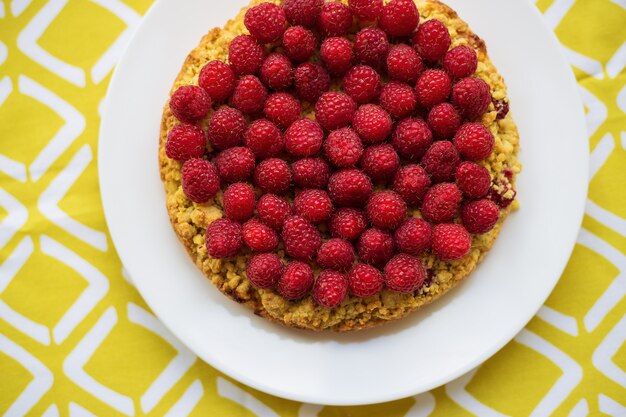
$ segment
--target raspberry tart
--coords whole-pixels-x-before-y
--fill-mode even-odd
[[[167,208],[174,230],[197,266],[219,290],[237,302],[248,306],[258,315],[294,328],[345,331],[367,328],[401,318],[438,298],[470,275],[492,246],[508,213],[517,208],[515,178],[522,168],[517,160],[519,141],[517,129],[511,117],[505,84],[487,55],[485,44],[452,9],[436,0],[281,0],[253,2],[222,28],[212,29],[188,56],[176,80],[163,113],[159,146],[160,174],[165,187]]]

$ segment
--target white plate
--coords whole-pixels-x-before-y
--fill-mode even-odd
[[[588,147],[582,107],[572,73],[561,56],[557,41],[529,0],[449,0],[450,4],[487,43],[491,58],[508,83],[513,115],[521,133],[523,171],[517,189],[522,208],[508,219],[491,253],[468,281],[431,306],[403,320],[373,330],[350,334],[319,334],[287,329],[263,320],[225,297],[198,271],[175,236],[166,213],[163,189],[157,169],[157,143],[161,113],[169,90],[188,52],[194,48],[204,33],[234,16],[247,0],[160,0],[154,5],[142,23],[113,76],[103,116],[99,146],[99,176],[106,217],[116,249],[143,297],[166,326],[201,358],[224,373],[252,387],[285,398],[307,402],[340,405],[376,403],[405,397],[440,386],[477,366],[506,344],[534,315],[554,287],[568,260],[581,221],[587,186]]]

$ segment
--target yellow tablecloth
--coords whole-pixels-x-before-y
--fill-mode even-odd
[[[320,407],[281,400],[240,385],[197,359],[155,319],[124,272],[107,233],[98,192],[96,160],[100,108],[113,68],[125,42],[153,0],[0,0],[0,414],[7,416],[257,416],[261,417],[418,416],[547,416],[626,415],[626,133],[626,2],[622,0],[537,0],[547,22],[555,30],[574,69],[587,114],[591,155],[591,184],[584,222],[572,258],[554,293],[528,326],[507,346],[477,370],[432,392],[390,403],[364,407]]]

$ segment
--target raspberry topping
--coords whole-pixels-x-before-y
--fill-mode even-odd
[[[393,291],[404,293],[412,293],[422,286],[426,279],[426,272],[424,267],[419,259],[406,254],[400,254],[393,257],[387,264],[384,269],[384,277],[386,287]]]
[[[255,207],[256,198],[255,196],[253,187],[249,184],[245,183],[233,183],[226,188],[223,195],[223,208],[226,216],[231,219],[242,223],[252,217]]]
[[[421,58],[415,49],[405,44],[397,44],[390,48],[387,58],[387,72],[391,78],[406,83],[415,83],[423,69],[424,65]]]
[[[409,118],[403,120],[398,123],[392,137],[392,144],[401,157],[412,160],[419,160],[431,145],[433,140],[432,133],[427,125],[423,120],[415,118]]]
[[[284,222],[281,235],[287,254],[296,259],[303,260],[310,260],[315,256],[321,244],[321,237],[317,228],[307,220],[299,216],[294,215],[287,218]]]
[[[205,237],[205,245],[207,250],[207,254],[213,258],[219,259],[234,256],[240,251],[243,246],[242,235],[242,228],[240,224],[230,219],[222,218],[210,223],[206,230]]]
[[[312,156],[320,150],[324,136],[322,129],[317,122],[307,118],[303,118],[296,121],[285,131],[285,147],[286,151],[295,156],[302,157]]]
[[[333,130],[347,126],[351,123],[356,108],[356,104],[350,96],[341,92],[326,92],[321,95],[315,106],[315,115],[316,119],[321,126],[328,130]]]
[[[426,152],[421,160],[421,164],[434,182],[452,181],[456,168],[460,162],[460,158],[456,148],[450,141],[439,141],[432,144],[430,148]]]
[[[451,139],[454,135],[462,123],[462,119],[455,108],[449,103],[445,102],[433,106],[428,115],[428,124],[435,135],[440,139]]]
[[[203,118],[207,115],[211,107],[211,98],[207,92],[202,88],[198,86],[186,85],[178,88],[172,95],[170,99],[169,106],[172,113],[179,121],[191,123]]]
[[[348,4],[351,11],[356,17],[364,21],[374,21],[381,15],[383,8],[383,0],[348,0]]]
[[[198,79],[198,83],[209,95],[214,102],[221,102],[227,100],[232,94],[235,88],[237,80],[235,75],[230,66],[223,62],[218,60],[214,60],[207,63],[200,72]]]
[[[385,110],[395,119],[402,119],[411,115],[416,108],[417,104],[416,96],[413,88],[407,84],[393,81],[386,84],[382,89],[380,96],[380,105]]]
[[[357,239],[365,230],[368,224],[365,214],[361,211],[350,208],[341,208],[335,212],[335,213],[331,218],[329,226],[332,236],[352,241]]]
[[[314,283],[314,278],[313,271],[310,266],[303,262],[295,261],[288,264],[278,282],[277,289],[280,295],[285,299],[293,301],[300,299],[307,295]]]
[[[246,75],[239,80],[232,97],[232,105],[243,113],[246,114],[254,114],[259,113],[263,110],[264,104],[268,94],[268,91],[258,78],[252,75]]]
[[[469,233],[480,234],[486,233],[494,227],[499,217],[499,208],[493,201],[486,199],[482,199],[469,202],[461,208],[461,220],[463,225]]]
[[[334,37],[323,40],[320,50],[320,56],[321,60],[332,75],[339,77],[346,73],[352,66],[354,56],[352,44],[346,38],[340,37]]]
[[[372,145],[365,150],[361,162],[361,166],[364,172],[374,181],[387,181],[393,178],[400,165],[400,160],[397,153],[391,145],[388,144]]]
[[[280,39],[287,27],[287,21],[283,8],[272,3],[264,2],[248,9],[244,18],[244,24],[254,38],[262,43],[268,43],[275,42]]]
[[[413,38],[413,44],[424,59],[430,62],[434,62],[444,57],[451,43],[451,39],[448,30],[444,24],[438,20],[432,19],[421,24]]]
[[[253,256],[248,262],[246,268],[246,275],[254,287],[261,289],[269,289],[275,287],[283,273],[284,267],[280,259],[277,255],[270,253],[264,253]]]
[[[192,201],[198,203],[204,203],[213,198],[220,188],[220,183],[217,170],[214,165],[203,159],[193,158],[188,160],[183,164],[182,171],[182,186],[184,194]]]
[[[295,74],[295,85],[298,95],[303,99],[311,103],[313,103],[320,97],[322,93],[328,90],[330,86],[330,78],[328,73],[321,65],[312,63],[304,63],[297,68]]]
[[[499,120],[505,118],[509,111],[509,105],[508,101],[504,100],[494,100],[493,103],[494,103],[494,107],[497,112],[496,119]]]
[[[491,177],[487,169],[482,166],[475,163],[466,161],[457,166],[455,176],[456,183],[461,192],[470,198],[480,198],[485,196],[489,191],[491,184]]]
[[[321,272],[316,281],[313,288],[313,297],[316,303],[327,308],[334,308],[341,304],[344,299],[346,298],[348,290],[348,282],[346,277],[342,274],[338,272],[330,270],[326,270]]]
[[[336,166],[342,168],[352,167],[356,165],[361,158],[363,151],[363,146],[359,137],[352,129],[346,127],[334,131],[329,134],[323,146],[325,155],[330,162]]]
[[[264,107],[264,113],[267,118],[280,127],[284,129],[300,118],[302,107],[300,101],[289,93],[274,93],[269,96],[266,101]]]
[[[315,224],[317,223],[326,222],[331,216],[333,209],[333,205],[328,195],[325,191],[317,189],[308,189],[302,191],[296,195],[293,203],[294,213]]]
[[[416,94],[418,102],[423,108],[429,109],[435,105],[445,101],[450,94],[452,86],[450,77],[443,70],[425,70],[417,81],[416,88]]]
[[[288,57],[279,53],[271,53],[265,60],[262,65],[260,72],[260,78],[265,85],[274,90],[286,90],[293,84],[294,74],[294,69],[292,64]]]
[[[213,113],[208,125],[208,140],[213,146],[219,149],[226,149],[241,144],[246,125],[245,119],[242,113],[238,110],[234,108],[226,106],[222,106]]]
[[[274,229],[279,230],[281,229],[286,218],[292,214],[291,206],[287,201],[273,194],[264,194],[259,200],[256,207],[258,216],[261,221]]]
[[[335,172],[331,176],[328,185],[328,193],[334,203],[339,206],[362,206],[367,200],[372,192],[373,186],[370,178],[361,171],[357,169],[346,169]]]
[[[323,0],[285,0],[282,5],[288,20],[291,25],[301,25],[307,27],[314,27],[320,14],[323,2]]]
[[[355,113],[353,119],[353,127],[364,143],[371,144],[384,141],[390,134],[392,129],[393,123],[390,116],[384,109],[377,105],[371,104],[366,104],[359,107]]]
[[[375,28],[364,28],[356,34],[354,45],[354,51],[356,60],[360,63],[374,67],[380,67],[385,61],[389,47],[387,36],[381,29]]]
[[[452,89],[452,101],[460,110],[465,117],[471,120],[480,118],[487,110],[491,101],[490,87],[486,82],[478,78],[472,77],[467,77],[457,82]]]
[[[388,233],[379,229],[371,228],[362,233],[359,239],[357,247],[359,258],[364,262],[379,267],[383,267],[394,254],[394,242],[392,236]]]
[[[286,30],[283,36],[283,45],[285,53],[289,59],[295,62],[303,62],[308,60],[312,56],[315,51],[316,41],[315,35],[309,30],[301,26],[294,26]]]
[[[250,124],[244,135],[245,144],[259,159],[263,159],[277,155],[283,150],[284,144],[284,140],[280,131],[273,123],[266,119],[258,119]]]
[[[381,80],[380,76],[373,68],[366,65],[357,65],[349,70],[346,74],[343,80],[343,87],[345,92],[354,99],[357,103],[361,104],[370,102],[377,98],[380,93],[381,87]]]
[[[457,260],[462,258],[469,253],[471,246],[471,236],[464,227],[458,224],[452,224],[446,223],[437,225],[433,228],[432,243],[432,250],[441,260],[446,261]]]
[[[477,56],[475,51],[471,48],[465,45],[460,45],[448,51],[444,57],[443,62],[443,66],[444,68],[452,78],[461,78],[470,76],[477,70]]]
[[[426,171],[419,165],[412,164],[410,165],[405,165],[398,170],[393,181],[393,190],[401,196],[410,207],[418,207],[431,184],[430,178]]]
[[[364,298],[376,295],[382,290],[384,283],[383,276],[379,270],[369,265],[363,264],[358,264],[353,267],[348,275],[349,289],[350,293],[355,296]]]
[[[384,7],[379,20],[379,25],[389,36],[404,37],[413,33],[417,27],[419,19],[419,14],[416,6],[413,0],[390,0]]]
[[[317,253],[317,262],[322,268],[340,271],[346,271],[351,268],[355,258],[355,254],[353,246],[345,240],[336,238],[333,238],[323,243],[320,247]]]
[[[203,156],[206,145],[206,138],[203,130],[198,126],[190,124],[180,124],[173,127],[168,134],[165,146],[166,155],[170,158],[180,161],[185,161],[191,158],[199,158]]]
[[[254,184],[258,187],[265,193],[270,193],[280,195],[284,195],[289,190],[291,183],[291,173],[288,165],[284,160],[276,158],[270,158],[264,160],[258,164],[254,172]]]
[[[494,149],[495,140],[493,135],[487,127],[480,123],[466,123],[459,128],[454,137],[454,144],[462,156],[467,159],[475,161],[487,159]]]
[[[407,213],[407,206],[401,196],[393,191],[381,191],[373,193],[368,202],[366,207],[367,215],[372,225],[384,229],[395,229],[402,223]]]
[[[251,176],[255,166],[255,157],[251,150],[245,147],[233,147],[221,152],[214,161],[221,178],[226,182],[234,182],[245,181]]]
[[[244,224],[242,230],[242,237],[245,244],[254,252],[266,252],[273,251],[278,245],[278,236],[274,230],[263,223],[255,219],[251,219]]]
[[[430,248],[432,236],[432,228],[430,224],[423,219],[413,218],[408,218],[401,224],[395,232],[394,236],[396,248],[401,252],[416,256],[421,254]]]
[[[322,34],[327,37],[338,36],[344,35],[348,32],[352,25],[352,14],[350,11],[348,6],[338,1],[330,1],[323,4],[319,18],[318,26]]]
[[[424,219],[432,223],[440,223],[450,221],[455,217],[462,199],[461,193],[455,184],[451,183],[442,183],[434,186],[427,191],[421,208],[421,212]]]
[[[265,52],[263,46],[256,41],[251,35],[237,35],[231,42],[229,46],[229,59],[230,65],[235,74],[240,75],[255,74],[259,69],[263,63]]]
[[[314,188],[325,189],[330,176],[330,167],[324,159],[318,158],[303,158],[293,163],[291,167],[294,184],[300,188]]]

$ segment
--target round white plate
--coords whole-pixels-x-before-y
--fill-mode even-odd
[[[168,92],[188,52],[211,27],[224,25],[248,0],[159,0],[147,15],[118,66],[110,86],[102,122],[99,149],[99,177],[106,218],[116,248],[124,264],[147,303],[172,332],[206,362],[243,383],[271,394],[299,401],[339,405],[367,404],[392,400],[420,393],[445,383],[471,370],[499,350],[529,321],[551,292],[564,268],[574,244],[582,216],[587,187],[588,148],[583,112],[572,73],[561,56],[557,41],[529,0],[449,0],[450,4],[487,43],[490,56],[508,84],[513,114],[521,135],[523,172],[517,189],[522,208],[509,217],[491,253],[468,280],[439,301],[405,319],[372,330],[349,334],[316,333],[286,329],[260,318],[223,296],[196,268],[173,233],[165,208],[165,196],[157,168],[157,146],[161,114]]]

